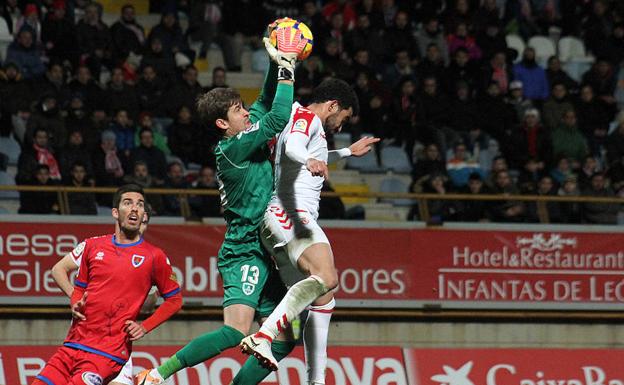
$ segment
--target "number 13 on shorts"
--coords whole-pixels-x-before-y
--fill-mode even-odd
[[[242,277],[241,275],[242,289],[244,294],[249,295],[254,291],[255,287],[258,283],[260,271],[258,267],[254,265],[250,265],[246,264],[241,266]]]

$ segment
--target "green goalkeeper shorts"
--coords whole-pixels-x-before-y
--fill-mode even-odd
[[[286,293],[286,288],[282,282],[276,269],[269,255],[262,245],[259,238],[243,243],[224,242],[219,252],[218,269],[223,282],[224,291],[223,308],[236,304],[248,305],[256,310],[256,317],[260,318],[270,315]]]

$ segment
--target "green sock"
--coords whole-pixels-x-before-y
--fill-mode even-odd
[[[207,360],[219,354],[226,349],[236,346],[245,337],[242,333],[234,328],[225,325],[218,329],[196,338],[190,342],[180,350],[171,358],[157,368],[162,377],[166,379],[181,369],[187,367],[191,367],[199,363]]]
[[[232,381],[230,385],[251,385],[258,384],[271,373],[271,370],[264,368],[255,357],[250,356]],[[288,355],[295,348],[295,342],[275,340],[272,342],[271,349],[273,354],[277,361],[279,361]]]

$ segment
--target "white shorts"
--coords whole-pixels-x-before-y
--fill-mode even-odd
[[[279,249],[285,253],[293,266],[297,266],[297,262],[302,253],[309,247],[314,244],[323,243],[329,244],[329,240],[314,218],[306,210],[298,210],[294,214],[287,214],[280,204],[270,203],[264,215],[264,219],[261,232],[263,243],[268,250],[274,253],[277,259],[281,253]],[[278,268],[280,264],[278,261]]]
[[[130,357],[116,378],[112,380],[109,384],[117,384],[130,385],[134,385],[133,376],[133,365],[132,360]]]

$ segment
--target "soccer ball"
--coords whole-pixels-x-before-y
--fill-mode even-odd
[[[271,33],[270,37],[270,41],[273,46],[277,47],[277,43],[276,30],[280,28],[292,27],[295,29],[299,30],[304,38],[308,39],[308,42],[302,51],[299,53],[298,58],[300,61],[305,59],[311,54],[313,47],[313,36],[308,26],[303,23],[293,19],[289,19],[279,23],[275,29]]]

